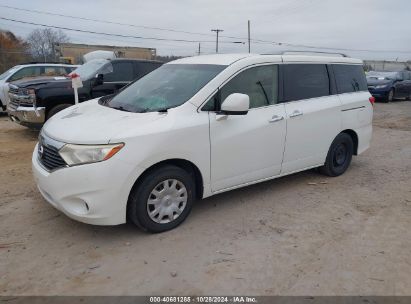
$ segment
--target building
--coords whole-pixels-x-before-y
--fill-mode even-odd
[[[402,62],[396,61],[376,60],[364,60],[364,64],[367,70],[382,71],[400,71],[406,69],[411,70],[411,61]]]
[[[131,58],[152,60],[156,58],[156,49],[152,48],[133,47],[123,46],[94,45],[83,44],[63,43],[58,43],[54,47],[56,54],[56,58],[60,58],[60,62],[76,64],[83,64],[83,55],[93,51],[101,50],[106,51],[113,51],[120,58]]]

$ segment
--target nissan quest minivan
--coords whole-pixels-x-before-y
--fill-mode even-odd
[[[49,203],[75,220],[96,225],[116,225],[130,221],[148,232],[161,232],[174,228],[184,221],[190,212],[194,201],[222,192],[317,167],[327,176],[339,176],[347,170],[353,155],[361,154],[369,147],[372,133],[373,99],[368,91],[361,60],[329,55],[271,55],[226,54],[184,58],[164,65],[135,82],[116,94],[88,101],[61,111],[47,121],[42,130],[32,158],[33,173],[40,192]]]

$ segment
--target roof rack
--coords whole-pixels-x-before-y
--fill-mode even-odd
[[[343,53],[333,52],[311,51],[284,51],[283,53],[282,51],[282,55],[294,55],[299,54],[297,55],[304,54],[311,54],[318,55],[324,54],[331,55],[336,55],[340,57],[350,57]]]
[[[30,61],[32,62],[23,62],[18,64],[20,65],[39,64],[56,64],[67,65],[71,65],[73,64],[68,64],[60,62],[54,62],[50,61],[44,62]]]

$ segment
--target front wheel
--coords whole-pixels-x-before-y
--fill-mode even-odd
[[[320,172],[326,175],[333,177],[338,176],[344,173],[350,165],[353,153],[353,149],[354,145],[351,136],[345,133],[340,133],[334,140],[331,145],[329,149],[325,163],[320,169]]]
[[[187,171],[175,166],[167,165],[154,170],[147,174],[139,184],[134,187],[130,194],[128,204],[128,218],[135,224],[146,231],[157,233],[173,229],[182,223],[190,213],[193,203],[195,195],[195,185],[192,177]]]
[[[47,120],[59,112],[73,105],[71,104],[60,104],[51,108],[48,112],[47,116]]]
[[[386,100],[387,104],[388,102],[392,102],[394,98],[394,90],[395,89],[391,88],[387,96]]]

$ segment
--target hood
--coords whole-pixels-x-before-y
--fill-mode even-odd
[[[51,77],[31,78],[27,78],[13,82],[12,81],[12,85],[14,85],[20,88],[36,88],[45,87],[56,88],[67,87],[67,86],[71,87],[71,79],[61,76],[59,77]]]
[[[370,85],[379,85],[392,84],[393,80],[387,79],[380,79],[373,77],[367,77],[367,84]]]
[[[48,120],[41,131],[53,139],[66,143],[83,144],[104,144],[117,137],[115,135],[134,128],[141,130],[157,120],[165,116],[157,112],[137,113],[126,112],[114,109],[98,104],[98,99],[94,99],[68,108],[58,113]]]

